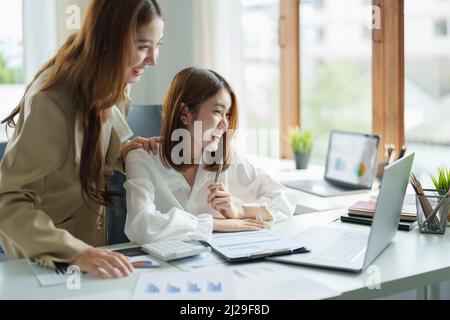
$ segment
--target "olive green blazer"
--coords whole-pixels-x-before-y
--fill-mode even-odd
[[[82,127],[78,123],[73,90],[68,81],[62,81],[47,91],[38,92],[44,79],[43,75],[33,83],[23,101],[16,128],[9,142],[3,159],[0,166],[0,244],[9,258],[13,259],[26,258],[47,267],[54,268],[54,262],[72,262],[91,246],[102,246],[106,244],[106,232],[107,228],[104,208],[92,202],[87,202],[94,212],[83,203],[79,175],[79,164],[76,160],[77,147],[79,152],[81,146],[75,138],[77,129]],[[107,164],[117,170],[121,144],[120,138],[112,128],[110,141],[105,158]],[[131,101],[125,94],[123,102],[117,106],[123,115],[127,117]]]

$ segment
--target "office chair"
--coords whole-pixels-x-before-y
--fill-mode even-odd
[[[7,143],[8,142],[0,142],[0,162],[3,157],[6,149]]]
[[[160,136],[162,122],[161,105],[153,105],[151,106],[133,106],[130,110],[128,118],[128,122],[135,135],[133,138],[139,136],[147,138]],[[108,236],[108,245],[112,245],[129,242],[129,241],[124,232],[127,211],[125,198],[114,198],[113,202],[114,202],[118,209],[117,213],[111,208],[107,209],[108,228],[107,232]],[[108,182],[108,190],[119,191],[125,195],[125,189],[123,188],[126,178],[121,172],[115,172],[112,181]]]

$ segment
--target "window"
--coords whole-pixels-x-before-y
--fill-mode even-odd
[[[246,151],[255,154],[278,157],[279,141],[277,134],[279,127],[279,98],[280,60],[278,39],[279,0],[241,0],[242,12],[243,52],[243,93],[240,100],[241,108],[241,122],[242,132],[246,132]],[[256,144],[255,136],[258,140]]]
[[[372,30],[365,25],[361,25],[360,30],[361,30],[361,34],[364,41],[368,40],[370,41],[372,37]]]
[[[0,11],[0,80],[0,84],[21,84],[24,82],[23,77],[23,48],[21,16],[22,16],[22,5],[21,1],[14,1],[12,5],[10,2],[7,6],[3,4],[5,8]]]
[[[447,36],[448,32],[448,23],[447,19],[443,18],[436,20],[434,25],[435,27],[435,32],[436,36]]]
[[[319,26],[321,27],[318,27],[316,33],[317,31],[317,35],[316,40],[319,42],[323,42],[325,39],[325,31],[323,26]]]
[[[314,0],[301,2],[300,32],[301,46],[301,127],[312,129],[316,137],[311,162],[319,164],[324,164],[328,144],[329,134],[332,129],[370,133],[372,117],[372,75],[371,71],[372,49],[371,37],[361,36],[361,25],[367,26],[367,34],[370,34],[371,6],[366,1],[356,0],[347,0],[344,6],[341,1],[319,1]],[[317,30],[322,30],[326,37],[317,37]]]
[[[317,0],[315,1],[314,2],[314,8],[321,10],[323,9],[325,4],[325,0]]]
[[[16,1],[0,2],[0,98],[0,118],[4,118],[18,103],[23,93],[24,87],[23,39],[22,24],[22,0],[14,0]],[[4,128],[0,128],[0,141],[6,141],[6,136]]]
[[[450,5],[449,1],[432,0],[428,1],[414,0],[407,0],[405,4],[405,127],[406,141],[410,150],[417,152],[413,171],[425,181],[431,183],[428,177],[428,172],[435,172],[437,167],[442,164],[449,166],[450,152],[450,58],[450,42],[434,35],[440,32],[447,32],[446,22],[440,18],[442,12],[450,12]]]

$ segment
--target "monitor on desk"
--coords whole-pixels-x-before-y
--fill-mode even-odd
[[[379,142],[380,138],[376,135],[348,132],[333,130],[330,135],[324,178],[320,180],[296,181],[291,181],[285,182],[286,186],[320,196],[335,196],[364,191],[371,189],[376,172]]]
[[[379,141],[379,136],[374,135],[336,131],[331,131],[329,146],[327,156],[325,174],[325,179],[331,182],[344,185],[350,185],[356,188],[358,187],[363,188],[370,189],[372,185],[376,171],[377,158]]]

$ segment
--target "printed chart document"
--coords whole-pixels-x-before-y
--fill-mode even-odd
[[[68,266],[57,268],[56,270],[48,268],[43,267],[35,263],[31,263],[31,268],[39,283],[41,287],[58,286],[65,285],[71,280],[70,276],[80,271],[76,268]],[[135,268],[140,268],[140,263],[147,263],[151,262],[151,266],[147,266],[146,268],[160,267],[160,263],[156,261],[148,255],[143,256],[129,257],[129,262],[132,263]],[[84,279],[91,278],[90,276],[84,273],[81,273],[81,278]]]
[[[55,270],[41,266],[35,263],[31,263],[31,268],[33,272],[38,280],[40,286],[45,287],[52,286],[65,285],[69,280],[69,276],[75,272],[70,270],[64,269],[59,269]]]
[[[220,273],[190,272],[164,273],[141,273],[133,293],[133,299],[140,300],[167,300],[196,300],[200,299],[217,300],[233,299],[235,295],[234,283],[231,271],[225,271]]]
[[[292,254],[297,253],[309,252],[309,250],[301,246],[296,242],[278,236],[267,230],[261,230],[259,231],[225,233],[217,233],[213,234],[212,240],[207,242],[212,248],[217,253],[225,259],[231,262],[252,260],[271,256]]]

